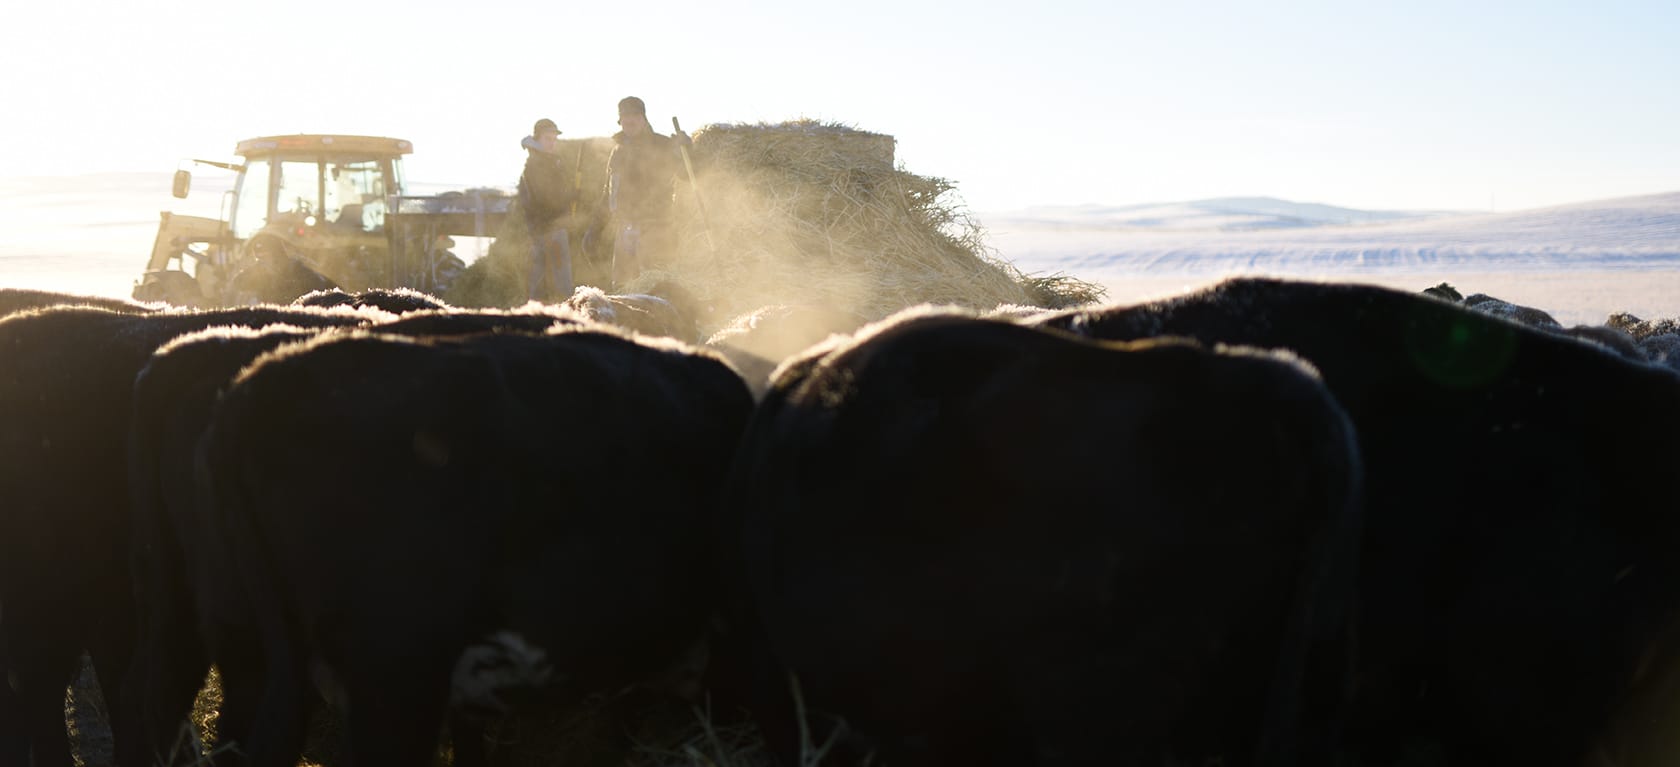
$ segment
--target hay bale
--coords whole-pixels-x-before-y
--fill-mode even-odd
[[[705,216],[692,188],[678,184],[678,255],[666,268],[709,297],[720,317],[731,317],[768,304],[820,305],[877,319],[912,305],[935,303],[983,309],[1006,303],[1063,306],[1101,298],[1102,288],[1067,277],[1028,278],[984,244],[984,232],[956,198],[954,184],[944,179],[918,176],[893,165],[893,138],[836,124],[803,120],[779,124],[709,125],[695,133],[694,149]]]
[[[778,124],[760,123],[752,125],[718,124],[708,125],[695,134],[698,152],[741,158],[757,163],[781,166],[797,170],[835,167],[893,169],[897,139],[889,135],[857,130],[847,126],[811,120],[798,120]]]

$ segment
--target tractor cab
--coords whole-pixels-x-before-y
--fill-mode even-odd
[[[403,194],[402,156],[413,151],[410,143],[401,139],[365,136],[304,134],[249,139],[238,143],[234,152],[243,160],[238,165],[196,160],[239,173],[221,220],[164,213],[148,268],[134,291],[135,298],[199,306],[248,304],[263,301],[284,301],[315,288],[336,287],[351,291],[394,285],[387,222],[388,207]],[[173,194],[184,199],[192,183],[189,171],[177,170]],[[186,274],[190,258],[193,274]]]

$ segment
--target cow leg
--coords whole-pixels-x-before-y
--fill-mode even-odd
[[[24,716],[21,695],[12,687],[11,680],[14,676],[7,668],[0,668],[0,701],[0,764],[11,765],[29,765],[30,745],[27,729],[23,726]]]
[[[451,763],[452,767],[488,767],[488,758],[484,746],[484,728],[469,717],[459,713],[451,713],[448,718],[453,754]]]
[[[243,753],[250,740],[262,698],[264,680],[261,664],[249,659],[230,656],[217,659],[216,663],[221,691],[221,703],[216,723],[215,742],[211,750]]]
[[[361,766],[378,765],[424,767],[433,762],[447,707],[447,683],[434,683],[436,675],[428,674],[421,668],[403,668],[381,661],[359,664],[346,680],[348,702],[346,714],[352,764]],[[374,666],[388,667],[382,671]]]
[[[120,622],[121,630],[112,631],[108,629],[90,641],[89,655],[101,695],[105,702],[105,711],[115,750],[122,750],[121,736],[133,728],[127,713],[121,706],[131,662],[134,637],[130,616],[123,616]]]
[[[65,714],[67,689],[79,672],[84,630],[78,614],[50,601],[12,599],[4,604],[5,658],[9,672],[3,681],[6,694],[0,705],[0,727],[7,731],[1,738],[8,756],[19,751],[33,753],[34,767],[70,767],[72,760]],[[30,764],[27,760],[5,764]]]
[[[202,687],[210,667],[209,654],[197,630],[198,620],[188,595],[193,592],[176,568],[165,568],[156,555],[146,558],[136,553],[133,562],[139,631],[119,702],[109,695],[119,765],[149,765],[175,749],[197,694]],[[101,669],[102,685],[107,677]]]
[[[171,629],[166,631],[149,631],[136,650],[121,691],[120,716],[115,701],[108,695],[108,702],[113,703],[113,725],[119,765],[146,765],[175,750],[197,694],[209,670],[208,655],[195,632]],[[102,685],[107,676],[103,669],[99,669]]]
[[[731,705],[749,710],[763,737],[775,763],[784,767],[802,765],[798,703],[792,693],[796,683],[793,675],[776,660],[762,625],[754,615],[737,619],[734,631],[720,646],[718,662],[708,669],[709,687],[718,691],[725,711],[732,715]]]
[[[237,663],[239,679],[236,683],[240,691],[239,710],[232,712],[238,718],[233,724],[248,733],[244,747],[246,757],[254,767],[291,767],[297,763],[304,749],[314,696],[309,690],[309,681],[300,664],[285,663],[284,658],[268,655],[264,666],[248,666]],[[254,697],[256,706],[246,708]],[[253,696],[249,692],[260,689],[260,694]]]
[[[13,645],[12,658],[18,680],[17,709],[32,750],[34,767],[70,767],[73,763],[65,717],[65,698],[68,686],[79,669],[80,651],[21,652]]]

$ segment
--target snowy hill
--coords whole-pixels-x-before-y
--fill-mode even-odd
[[[1643,316],[1673,317],[1680,313],[1680,191],[1502,213],[1394,215],[1390,220],[1348,224],[1322,220],[1319,224],[1233,230],[1189,225],[1186,220],[1207,222],[1206,212],[1222,201],[1125,208],[1051,208],[978,216],[997,254],[1029,273],[1066,273],[1107,286],[1111,300],[1128,301],[1181,291],[1231,275],[1258,274],[1321,280],[1353,280],[1415,290],[1446,280],[1469,292],[1484,292],[1540,306],[1571,322],[1600,322],[1609,311],[1630,311]],[[1329,206],[1305,206],[1303,211],[1281,201],[1266,201],[1290,219],[1309,220],[1311,211]],[[1152,219],[1135,213],[1146,210],[1186,214]],[[1249,207],[1243,213],[1259,217],[1264,211]]]
[[[1434,211],[1370,211],[1313,203],[1301,203],[1266,197],[1230,197],[1184,202],[1118,206],[1087,205],[1058,207],[1036,207],[1023,210],[990,214],[984,217],[990,227],[1002,229],[1066,230],[1074,229],[1120,231],[1140,230],[1159,231],[1238,231],[1303,228],[1330,225],[1355,225],[1435,217],[1453,214]]]
[[[1241,207],[1225,201],[1102,209],[1091,207],[1048,209],[979,216],[993,246],[1005,257],[1028,268],[1038,262],[1071,259],[1089,267],[1217,270],[1262,264],[1285,269],[1309,264],[1385,266],[1475,263],[1480,266],[1540,262],[1554,268],[1578,261],[1612,261],[1629,267],[1653,259],[1667,264],[1680,255],[1680,192],[1502,213],[1462,214],[1375,212],[1367,222],[1335,223],[1334,217],[1357,218],[1363,211],[1260,199],[1264,205]],[[1221,216],[1273,223],[1245,228],[1194,226],[1190,222],[1210,222]]]

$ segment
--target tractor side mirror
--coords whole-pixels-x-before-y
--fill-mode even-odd
[[[175,198],[184,199],[188,196],[191,180],[191,173],[184,169],[180,169],[174,172],[172,187],[172,194]]]

